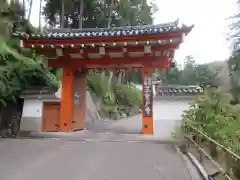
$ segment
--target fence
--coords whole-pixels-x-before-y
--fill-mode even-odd
[[[219,179],[236,180],[240,180],[240,156],[229,149],[220,144],[214,140],[206,134],[200,131],[200,125],[190,125],[192,124],[186,122],[184,125],[185,138],[187,139],[187,150],[191,152],[191,156],[193,154],[198,157],[198,161],[203,165],[203,167],[210,169],[209,163],[215,167],[218,170],[214,172],[211,175],[207,174],[205,178],[210,180],[213,179]],[[207,167],[206,161],[208,162],[208,166]]]

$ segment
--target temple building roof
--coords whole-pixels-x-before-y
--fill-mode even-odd
[[[189,85],[190,86],[186,85],[187,86],[181,85],[182,86],[178,85],[173,85],[171,86],[160,86],[156,87],[156,92],[157,96],[178,96],[195,95],[199,95],[197,94],[203,93],[203,88],[199,86],[191,85],[193,86]]]
[[[61,40],[74,40],[87,37],[87,38],[94,37],[109,37],[130,36],[139,36],[161,34],[182,32],[186,34],[186,35],[190,32],[193,27],[194,26],[190,26],[182,25],[180,28],[178,25],[178,20],[173,22],[163,24],[139,26],[117,27],[109,29],[105,28],[83,29],[62,29],[58,28],[48,29],[44,32],[43,33],[29,34],[21,32],[16,32],[12,35],[17,36],[22,38],[35,40],[39,39],[54,40],[58,39]]]
[[[43,32],[30,34],[22,32],[14,32],[13,35],[21,39],[20,44],[21,48],[33,49],[35,53],[41,55],[44,59],[48,60],[48,66],[57,68],[64,67],[85,68],[89,69],[100,68],[118,68],[122,69],[127,68],[142,68],[143,66],[147,67],[162,68],[168,68],[172,67],[172,60],[174,56],[175,50],[179,48],[181,43],[184,41],[184,37],[192,30],[193,26],[179,26],[178,20],[173,22],[156,25],[149,25],[130,27],[119,27],[107,29],[96,28],[92,29],[47,29]]]
[[[20,97],[26,99],[43,99],[56,100],[58,99],[55,94],[56,93],[58,89],[57,88],[41,87],[33,87],[28,89],[24,91],[23,91]]]

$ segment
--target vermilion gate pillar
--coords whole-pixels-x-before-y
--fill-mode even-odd
[[[154,133],[153,118],[153,95],[152,76],[152,68],[146,68],[144,67],[142,71],[142,130],[143,134],[152,134]]]
[[[70,68],[65,68],[63,69],[62,82],[62,93],[61,98],[60,117],[60,121],[59,125],[60,127],[59,131],[64,132],[72,131],[73,110],[73,106],[74,88],[74,69]]]

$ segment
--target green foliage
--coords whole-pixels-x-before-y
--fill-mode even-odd
[[[23,31],[31,32],[35,30],[28,21],[24,19],[25,12],[19,2],[15,1],[14,3],[8,4],[4,1],[5,2],[0,2],[0,33],[1,31],[0,38],[0,104],[6,105],[7,102],[16,100],[21,92],[23,90],[30,86],[57,86],[58,84],[57,80],[53,74],[47,70],[43,63],[42,59],[38,57],[30,51],[22,51],[19,45],[20,43],[18,39],[12,38],[11,33],[12,27],[17,28]]]
[[[230,76],[231,90],[232,97],[234,105],[235,104],[239,104],[240,102],[240,83],[239,79],[240,71],[240,45],[239,47],[240,41],[239,35],[240,29],[240,15],[239,13],[229,18],[232,20],[232,24],[230,26],[231,33],[229,38],[231,41],[231,42],[233,45],[231,51],[232,49],[232,54],[228,61],[228,68]],[[238,4],[236,5],[239,5],[240,2],[238,0],[237,2]]]
[[[113,83],[113,80],[110,73],[108,76],[105,72],[100,74],[92,74],[88,76],[88,83],[89,91],[97,95],[97,97],[100,97],[101,103],[101,109],[105,114],[112,113],[116,114],[117,113],[121,114],[122,113],[128,114],[129,112],[130,111],[134,113],[138,112],[141,107],[142,100],[141,99],[141,92],[138,90],[129,85],[121,84],[117,84]]]
[[[237,104],[240,102],[239,100],[240,94],[240,82],[239,78],[240,72],[240,57],[238,53],[229,58],[228,65],[228,69],[230,73],[230,79],[231,91],[233,101]]]
[[[149,6],[146,1],[138,0],[130,0],[132,1],[124,0],[119,1],[113,1],[113,5],[112,9],[114,12],[111,16],[111,26],[115,26],[115,27],[128,25],[129,26],[145,24],[152,24],[152,15],[157,9],[153,3]],[[107,17],[109,13],[109,8],[110,1],[104,1],[100,3],[98,0],[88,0],[83,3],[84,7],[83,18],[83,28],[106,28],[108,23],[108,19]],[[64,1],[66,19],[69,20],[64,22],[64,27],[79,28],[79,22],[78,18],[79,14],[80,1],[68,1]],[[56,26],[54,25],[60,24],[60,19],[59,17],[61,13],[61,1],[47,1],[46,5],[43,12],[48,22],[52,26]]]
[[[114,92],[114,87],[110,77],[103,73],[101,74],[93,74],[88,76],[88,85],[90,92],[94,93],[99,97],[100,97],[103,104],[110,105],[114,105],[116,101],[115,95]]]
[[[128,108],[135,109],[140,109],[141,107],[142,99],[142,95],[141,91],[140,91],[133,87],[129,85],[119,84],[117,84],[116,87],[116,96],[117,104],[120,105],[127,106]]]
[[[142,75],[140,71],[138,72],[127,72],[128,81],[130,81],[137,84],[142,84]]]
[[[229,105],[229,96],[214,88],[209,88],[211,89],[206,90],[205,94],[198,99],[196,103],[192,104],[190,108],[186,110],[183,116],[183,120],[187,123],[189,123],[195,126],[197,125],[200,129],[199,130],[205,133],[212,138],[221,144],[235,152],[235,153],[240,154],[240,141],[239,137],[240,133],[240,107],[238,106],[232,107],[234,106]]]
[[[33,55],[29,57],[24,55],[25,54],[20,53],[12,47],[7,44],[4,40],[0,38],[0,55],[1,53],[0,60],[0,75],[1,73],[0,82],[0,98],[2,103],[14,100],[19,96],[19,93],[30,86],[58,86],[57,81],[54,75],[48,71],[46,67],[44,66],[43,61],[39,58]]]
[[[166,83],[169,84],[179,84],[180,82],[181,74],[181,70],[177,67],[173,68],[170,69],[170,70],[166,72]]]
[[[213,67],[213,65],[205,64],[197,64],[192,56],[186,56],[184,61],[185,61],[183,69],[177,64],[175,65],[177,66],[168,70],[158,70],[157,72],[163,84],[174,84],[193,85],[197,85],[201,84],[205,86],[208,85],[213,86],[217,86],[219,83],[218,75],[224,67],[222,66]]]

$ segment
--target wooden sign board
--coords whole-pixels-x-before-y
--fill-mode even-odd
[[[152,76],[144,76],[143,89],[143,116],[150,117],[154,116],[153,115],[153,109],[152,111],[153,104],[152,106],[153,102],[153,91],[152,80]]]

